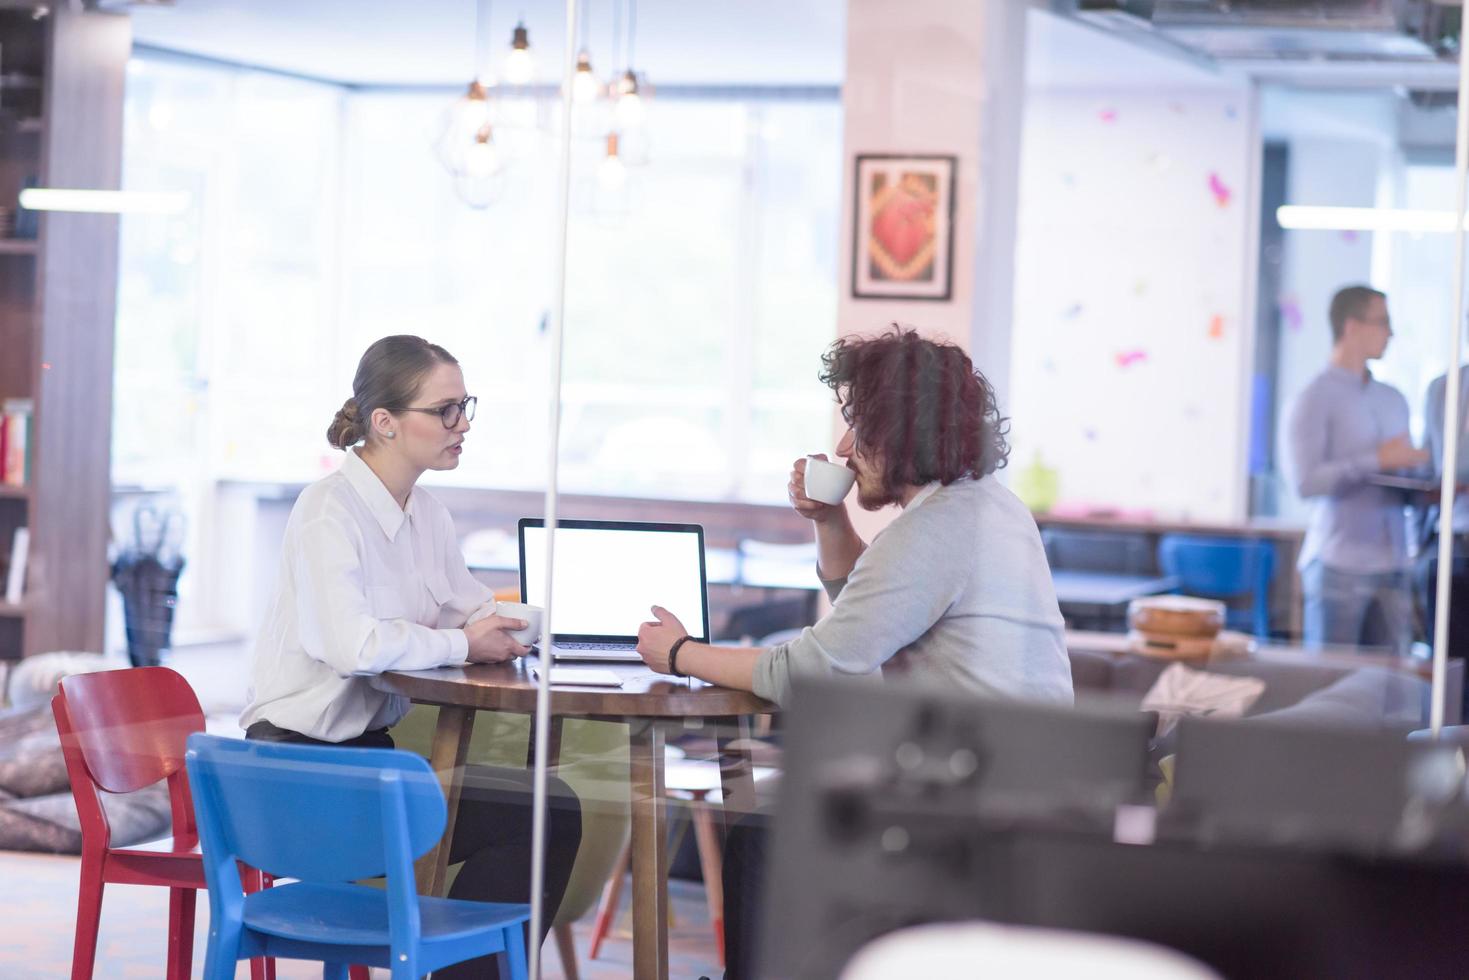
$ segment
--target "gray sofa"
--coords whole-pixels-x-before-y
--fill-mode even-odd
[[[1409,731],[1427,724],[1431,685],[1415,675],[1366,662],[1360,668],[1334,661],[1329,663],[1293,662],[1264,659],[1239,659],[1207,663],[1199,668],[1212,673],[1260,678],[1267,684],[1264,692],[1248,711],[1246,717],[1268,717],[1326,724],[1361,725]],[[1172,661],[1127,653],[1110,653],[1088,650],[1070,651],[1074,687],[1079,697],[1104,694],[1115,700],[1139,702]],[[1457,721],[1457,698],[1450,697],[1451,722]]]

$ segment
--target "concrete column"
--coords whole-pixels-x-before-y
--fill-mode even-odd
[[[966,347],[999,394],[1002,410],[1007,402],[1021,115],[1023,110],[1026,3],[1014,0],[848,0],[844,108],[844,186],[839,269],[838,329],[841,334],[871,334],[896,321]],[[854,167],[858,154],[955,155],[957,157],[951,295],[947,301],[852,298],[855,207]],[[868,534],[892,517],[890,512],[874,521],[859,518],[859,528]]]

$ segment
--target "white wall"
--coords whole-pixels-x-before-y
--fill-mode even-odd
[[[1039,457],[1059,472],[1059,496],[1063,503],[1150,511],[1156,516],[1230,521],[1245,516],[1245,434],[1248,417],[1247,382],[1254,327],[1252,306],[1258,143],[1253,95],[1243,83],[1220,82],[1191,89],[1036,89],[1028,95],[1022,149],[1011,378],[1014,449],[1010,467],[1022,470]]]

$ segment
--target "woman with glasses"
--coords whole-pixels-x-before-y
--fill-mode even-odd
[[[496,615],[492,592],[472,576],[463,560],[449,511],[416,483],[424,472],[456,469],[475,409],[456,359],[443,348],[416,336],[386,336],[368,348],[358,365],[351,396],[337,413],[326,434],[331,445],[346,452],[341,469],[307,487],[296,501],[286,527],[278,582],[255,647],[252,690],[240,722],[250,739],[392,749],[391,727],[408,713],[408,699],[372,688],[369,677],[382,672],[504,661],[530,652],[510,634],[527,623]],[[501,902],[528,902],[531,872],[531,780],[528,772],[475,766],[467,770],[450,861],[466,861],[449,893],[454,898]],[[569,878],[581,834],[580,806],[567,785],[553,778],[549,791],[544,923],[549,928]],[[496,976],[494,956],[438,971],[435,976]]]

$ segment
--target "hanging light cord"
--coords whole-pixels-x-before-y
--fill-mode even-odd
[[[612,6],[613,18],[613,30],[612,35],[613,47],[611,67],[615,76],[617,67],[622,64],[622,42],[621,11],[621,0],[613,0]]]
[[[490,0],[478,0],[476,10],[475,56],[474,80],[486,79],[490,78],[491,44],[489,37],[490,15]]]
[[[628,6],[627,55],[627,63],[629,70],[633,70],[635,63],[634,51],[636,24],[636,0],[628,0]]]

